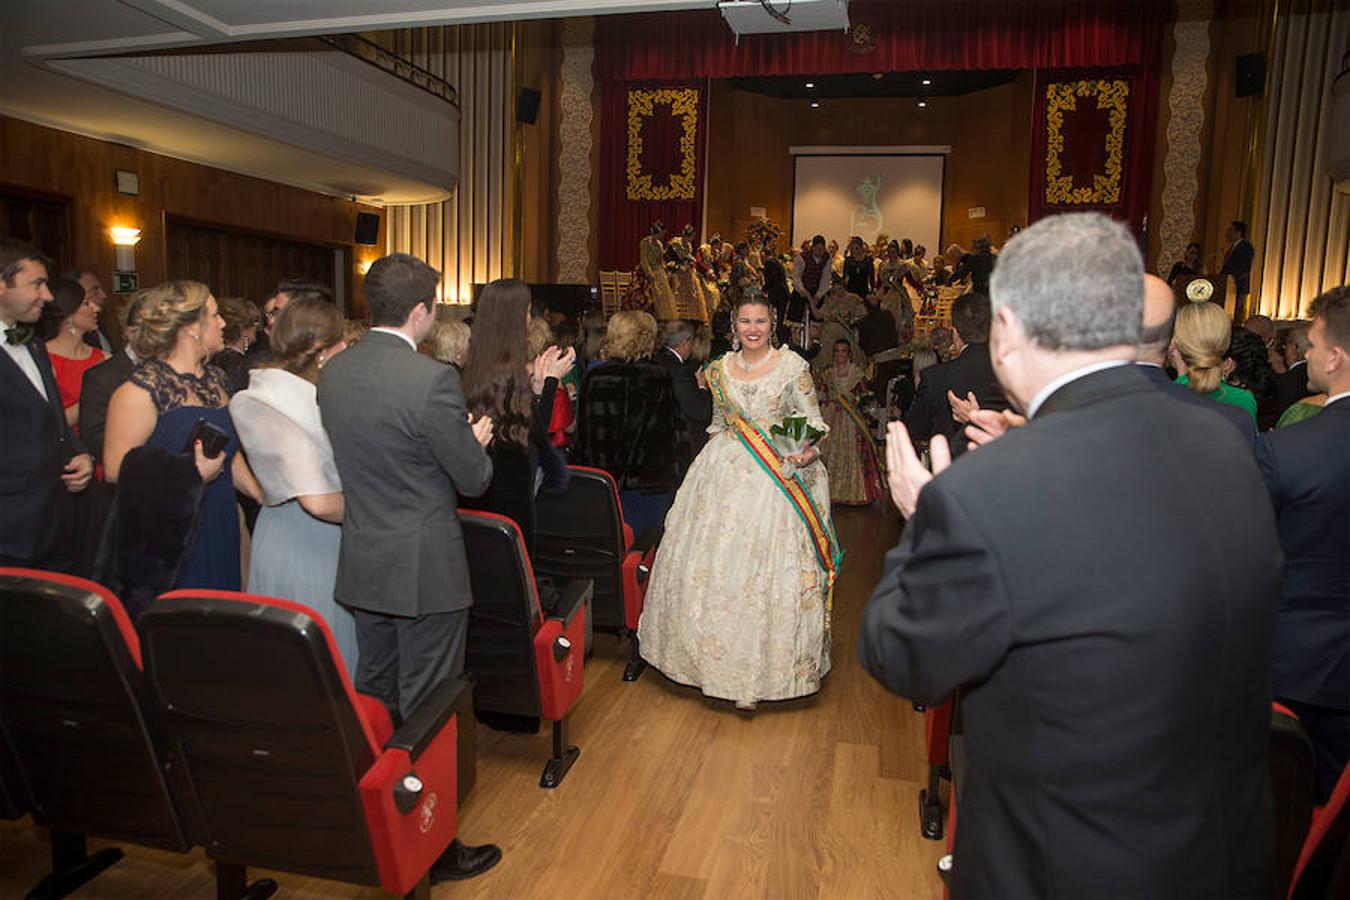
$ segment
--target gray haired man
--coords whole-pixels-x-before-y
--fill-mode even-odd
[[[945,438],[933,439],[934,475],[920,464],[902,424],[891,423],[887,449],[891,496],[909,520],[860,624],[862,664],[892,692],[932,705],[960,692],[967,751],[953,877],[953,898],[1130,897],[1265,897],[1274,890],[1272,818],[1267,764],[1273,615],[1279,589],[1280,559],[1273,517],[1252,453],[1221,417],[1200,416],[1157,389],[1134,362],[1143,316],[1143,264],[1131,234],[1101,214],[1076,214],[1041,220],[1010,241],[993,272],[991,350],[994,371],[1008,397],[1030,422],[950,465]]]

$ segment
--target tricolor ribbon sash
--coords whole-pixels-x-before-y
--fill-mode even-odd
[[[821,515],[798,473],[789,474],[790,466],[782,458],[762,430],[740,410],[727,394],[723,366],[714,364],[706,369],[707,383],[737,438],[785,496],[807,529],[811,539],[817,562],[827,577],[826,605],[827,613],[831,610],[833,589],[843,555],[830,521]]]
[[[831,400],[838,405],[853,422],[861,434],[861,440],[870,459],[877,471],[881,471],[881,467],[875,440],[866,420],[848,392],[840,387],[829,377],[823,379]]]

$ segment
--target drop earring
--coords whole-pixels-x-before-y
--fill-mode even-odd
[[[739,334],[734,334],[732,342],[732,347],[733,351],[739,352],[741,349],[741,342]]]

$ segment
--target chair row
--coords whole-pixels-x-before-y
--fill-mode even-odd
[[[246,883],[248,865],[367,885],[410,896],[429,894],[428,869],[454,838],[457,806],[473,777],[471,709],[553,722],[553,752],[540,779],[543,788],[559,785],[580,752],[566,743],[566,716],[582,692],[585,611],[593,586],[586,578],[564,582],[556,609],[543,611],[519,530],[511,520],[485,513],[460,512],[475,594],[465,662],[471,678],[443,683],[396,732],[383,704],[354,691],[325,622],[308,608],[287,601],[228,592],[178,591],[162,596],[133,627],[116,596],[92,581],[32,570],[0,569],[0,817],[17,818],[31,811],[37,824],[52,830],[53,870],[31,896],[63,897],[122,857],[118,849],[87,856],[84,837],[92,835],[182,852],[200,845],[215,862],[219,897],[269,897],[274,882]]]

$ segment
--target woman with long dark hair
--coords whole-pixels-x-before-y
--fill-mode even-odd
[[[463,384],[467,407],[474,417],[488,415],[496,424],[493,438],[487,449],[494,466],[493,478],[485,494],[464,503],[469,507],[498,513],[514,520],[521,529],[529,553],[533,553],[535,533],[535,492],[537,487],[559,489],[567,477],[566,468],[548,441],[548,428],[560,379],[574,365],[575,349],[562,350],[552,345],[532,361],[528,356],[526,335],[530,317],[530,290],[524,283],[514,279],[500,279],[487,285],[480,296],[473,325],[473,337],[464,367]]]
[[[60,393],[68,424],[74,427],[78,421],[79,400],[84,372],[106,359],[103,352],[85,343],[84,336],[98,327],[99,307],[91,300],[87,299],[85,290],[78,282],[67,279],[55,279],[48,283],[53,299],[44,307],[37,328],[39,336],[44,340]]]

